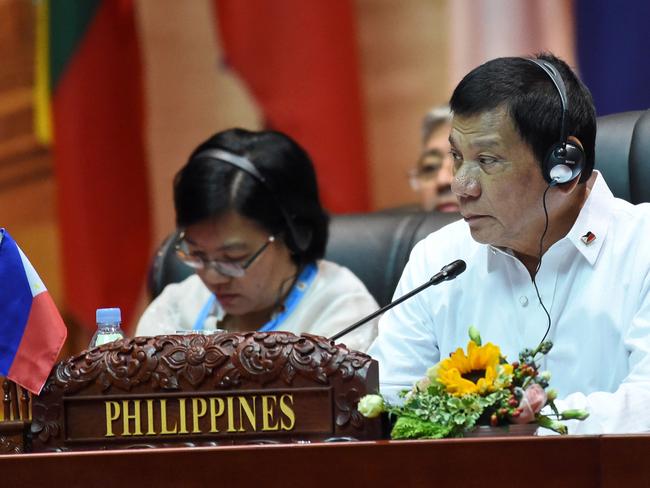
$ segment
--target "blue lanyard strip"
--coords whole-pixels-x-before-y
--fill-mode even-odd
[[[313,281],[317,274],[318,268],[313,262],[304,268],[286,299],[283,305],[283,311],[270,320],[259,329],[260,332],[266,332],[276,330],[293,311],[301,300]],[[201,310],[194,324],[192,329],[196,331],[203,330],[205,321],[210,313],[214,308],[216,300],[216,296],[212,293]]]
[[[276,330],[282,323],[293,311],[296,307],[313,281],[317,273],[317,266],[312,263],[305,267],[286,299],[283,305],[283,311],[270,320],[259,329],[260,332],[266,332]]]
[[[195,331],[204,330],[204,325],[207,318],[209,314],[213,309],[216,301],[216,297],[214,294],[210,294],[210,296],[202,308],[192,328]]]

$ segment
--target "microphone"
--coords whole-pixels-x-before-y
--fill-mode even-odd
[[[388,304],[334,335],[328,339],[334,341],[354,330],[399,304],[424,290],[432,285],[436,285],[444,281],[450,281],[466,270],[466,263],[462,260],[457,260],[445,266],[427,282]]]

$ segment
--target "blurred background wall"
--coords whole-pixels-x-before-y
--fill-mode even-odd
[[[121,306],[128,327],[134,324],[147,301],[145,281],[149,260],[159,242],[174,228],[171,181],[191,150],[212,133],[234,126],[256,129],[269,127],[287,132],[307,148],[316,163],[324,204],[333,212],[367,211],[413,203],[406,175],[420,153],[420,121],[429,107],[446,101],[455,85],[467,71],[490,58],[551,50],[575,67],[593,92],[599,114],[650,107],[647,19],[650,15],[650,3],[644,0],[365,0],[121,0],[53,1],[0,0],[0,226],[6,227],[34,263],[62,311],[71,330],[67,353],[83,349],[94,327],[94,308],[101,306]]]

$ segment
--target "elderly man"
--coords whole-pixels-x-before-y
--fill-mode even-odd
[[[448,105],[444,105],[433,108],[427,113],[422,122],[422,151],[415,168],[409,173],[411,188],[419,194],[421,208],[426,211],[457,212],[459,207],[457,199],[451,190],[452,172],[453,163],[450,152],[449,135],[451,124],[451,112]]]
[[[535,348],[545,337],[555,344],[541,365],[554,374],[550,385],[559,392],[558,409],[581,408],[591,414],[586,421],[569,423],[570,433],[649,432],[650,428],[650,248],[646,241],[650,233],[650,205],[635,206],[614,197],[599,172],[593,171],[596,122],[591,94],[564,62],[551,55],[541,55],[536,58],[500,58],[488,62],[469,73],[456,88],[450,101],[453,116],[450,140],[454,164],[452,188],[458,198],[463,219],[432,234],[415,247],[395,293],[397,298],[426,281],[445,264],[459,258],[467,261],[467,270],[454,281],[430,288],[387,313],[380,322],[379,335],[369,352],[379,361],[382,392],[392,400],[399,390],[410,387],[430,366],[466,344],[468,327],[478,327],[484,340],[498,344],[505,355],[514,359],[523,348]]]

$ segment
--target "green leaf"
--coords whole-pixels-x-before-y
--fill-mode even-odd
[[[405,416],[401,416],[397,421],[391,433],[391,439],[408,439],[429,438],[431,439],[444,437],[450,433],[452,429],[448,426],[427,422],[415,417]]]
[[[562,435],[567,435],[567,427],[563,424],[544,415],[537,415],[537,421],[540,426],[557,432]]]

